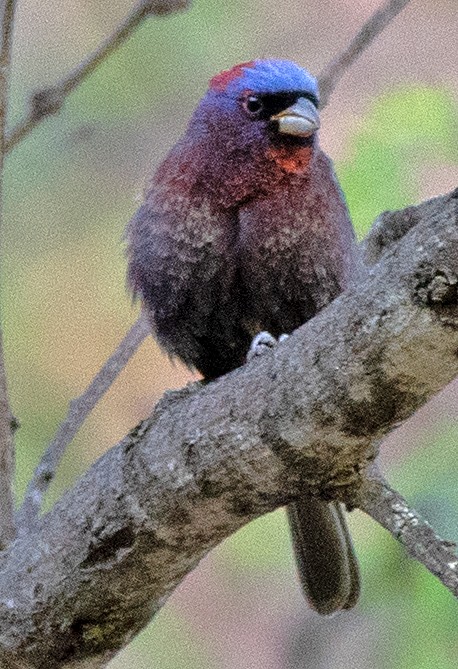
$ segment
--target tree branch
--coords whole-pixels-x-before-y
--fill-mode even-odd
[[[189,5],[189,0],[140,0],[116,28],[93,52],[88,55],[72,70],[59,81],[51,87],[37,91],[30,98],[28,115],[7,135],[6,146],[7,153],[48,116],[59,113],[68,95],[86,79],[105,59],[122,45],[142,22],[146,18],[150,16],[162,16],[186,9]]]
[[[12,424],[12,415],[9,403],[3,347],[3,339],[0,322],[0,550],[2,550],[14,536],[14,506],[12,489],[14,473],[14,448]],[[3,171],[5,151],[5,132],[8,101],[8,94],[12,41],[15,8],[16,0],[4,0],[0,5],[0,147],[0,254],[3,249],[1,244]]]
[[[17,518],[18,531],[22,533],[29,532],[36,526],[44,495],[55,476],[58,466],[65,451],[91,412],[110,387],[150,331],[150,327],[146,318],[141,316],[134,324],[120,343],[114,353],[110,356],[82,394],[70,402],[68,412],[66,417],[59,427],[54,438],[48,447],[27,488],[23,504]]]
[[[344,74],[352,65],[362,53],[386,27],[402,10],[407,5],[410,0],[387,0],[379,9],[375,11],[346,48],[322,70],[318,78],[320,94],[320,107],[323,108],[328,104],[329,98],[338,83]]]
[[[410,557],[421,563],[433,574],[458,598],[458,557],[456,553],[456,543],[442,540],[431,527],[414,509],[410,508],[405,499],[385,482],[382,477],[378,476],[369,479],[362,495],[359,507],[386,529],[398,540],[404,545]]]
[[[368,487],[366,472],[379,440],[458,374],[458,262],[457,191],[407,210],[411,224],[397,241],[387,246],[365,282],[346,292],[273,351],[209,385],[195,384],[179,392],[166,394],[151,417],[130,433],[121,443],[103,456],[41,521],[35,533],[18,539],[0,558],[0,665],[15,661],[39,668],[101,667],[149,621],[175,587],[211,548],[250,520],[288,502],[307,491],[326,499],[338,499],[351,507],[360,506],[391,529],[405,510],[396,507],[384,488]],[[454,555],[440,551],[432,535],[424,549],[434,556],[434,572],[447,586]],[[403,217],[398,213],[384,215],[385,225]]]

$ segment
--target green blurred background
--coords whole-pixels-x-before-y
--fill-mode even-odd
[[[317,72],[349,39],[378,3],[374,0],[273,0],[221,2],[217,0],[197,0],[189,13],[145,22],[132,38],[69,98],[61,115],[47,120],[7,157],[1,291],[9,379],[14,411],[22,425],[17,434],[17,500],[63,414],[70,399],[82,391],[137,315],[125,290],[122,234],[136,206],[145,175],[180,135],[210,76],[237,62],[265,56],[291,58]],[[352,529],[363,572],[363,596],[356,610],[331,619],[320,619],[308,611],[298,591],[283,510],[252,523],[213,552],[179,588],[151,626],[111,662],[110,668],[169,669],[379,669],[454,669],[458,658],[457,602],[424,569],[409,561],[391,537],[357,512],[351,514]],[[458,71],[456,0],[414,0],[344,78],[323,115],[321,143],[334,160],[360,237],[381,210],[407,205],[449,190],[458,183],[457,89]],[[54,81],[87,54],[134,4],[125,0],[60,0],[22,0],[19,5],[14,55],[10,124],[21,118],[28,92]],[[409,422],[389,437],[382,451],[389,478],[446,538],[458,540],[457,384],[452,385]],[[151,409],[166,388],[183,386],[192,376],[178,364],[172,366],[150,340],[144,344],[68,450],[48,504],[98,457]]]

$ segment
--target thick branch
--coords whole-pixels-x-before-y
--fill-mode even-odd
[[[188,0],[140,0],[109,36],[89,55],[59,81],[51,87],[37,91],[31,96],[28,113],[25,117],[8,135],[6,143],[7,153],[32,130],[47,117],[60,111],[68,95],[88,77],[105,59],[125,42],[144,19],[150,16],[161,16],[176,12],[187,8],[189,4]]]
[[[174,588],[210,549],[248,521],[293,499],[307,487],[311,493],[372,509],[376,506],[364,501],[366,464],[374,457],[374,444],[458,374],[458,237],[457,192],[409,210],[415,222],[393,247],[388,246],[364,283],[347,292],[272,352],[206,387],[198,383],[180,392],[167,394],[151,417],[134,430],[120,444],[102,457],[42,521],[36,533],[17,540],[0,562],[0,661],[23,661],[33,667],[80,667],[90,657],[92,666],[104,666],[110,657],[144,626]]]
[[[12,415],[9,403],[7,387],[2,333],[0,328],[0,550],[5,547],[14,535],[14,511],[12,487],[14,472],[14,448],[12,426]],[[0,254],[2,250],[2,205],[3,173],[5,150],[5,132],[8,101],[8,92],[13,29],[15,6],[15,0],[3,0],[0,6]]]

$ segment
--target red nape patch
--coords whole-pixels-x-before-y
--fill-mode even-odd
[[[231,69],[225,70],[216,75],[210,80],[209,84],[211,89],[222,92],[226,89],[227,85],[232,81],[243,75],[243,68],[251,68],[255,67],[255,61],[253,60],[246,62],[234,66]]]

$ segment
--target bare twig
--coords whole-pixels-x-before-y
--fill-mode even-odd
[[[380,475],[369,480],[360,501],[358,506],[386,529],[398,540],[404,545],[409,555],[422,564],[432,573],[458,598],[458,557],[455,544],[441,539],[427,522],[415,510],[411,508],[398,492],[390,488]]]
[[[36,524],[44,495],[53,479],[63,454],[88,416],[109,388],[138,348],[149,332],[149,326],[145,317],[141,316],[127,333],[115,351],[108,359],[82,394],[70,402],[67,416],[60,426],[54,438],[48,447],[28,486],[23,504],[18,515],[18,527],[21,534],[32,529]]]
[[[32,130],[48,116],[58,113],[62,107],[68,94],[78,86],[112,53],[123,44],[144,19],[150,16],[163,16],[187,8],[189,4],[189,0],[140,0],[109,36],[103,40],[101,44],[72,70],[53,86],[36,92],[31,96],[28,114],[7,136],[6,143],[6,152],[10,150]]]
[[[385,28],[402,10],[407,5],[410,0],[388,0],[377,10],[372,15],[345,49],[323,69],[318,78],[319,82],[320,96],[320,106],[325,107],[328,103],[330,96],[343,75],[362,53]]]
[[[5,547],[14,535],[13,477],[14,473],[14,448],[12,426],[12,416],[8,397],[2,333],[0,329],[0,550]],[[0,5],[1,42],[0,47],[0,228],[2,214],[1,210],[2,198],[3,172],[5,149],[5,132],[8,101],[8,91],[13,28],[16,0],[3,0]]]

